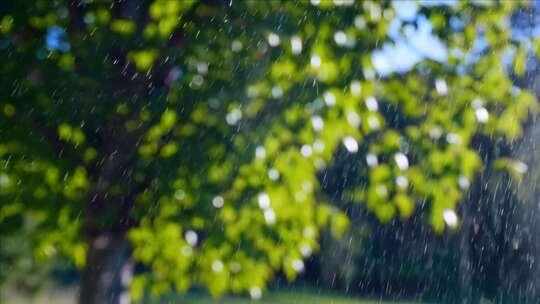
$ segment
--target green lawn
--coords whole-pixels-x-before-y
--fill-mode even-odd
[[[358,298],[348,297],[332,294],[322,294],[312,291],[280,291],[267,294],[260,300],[254,301],[244,297],[226,297],[216,300],[205,294],[192,294],[181,298],[173,297],[164,299],[164,303],[210,304],[246,304],[250,303],[267,304],[351,304],[389,304],[393,303],[400,304],[412,304],[412,302],[394,302],[388,301],[366,300]]]
[[[166,296],[160,299],[157,303],[162,304],[174,304],[178,303],[187,304],[354,304],[389,304],[393,303],[400,304],[413,304],[413,302],[401,302],[369,300],[343,296],[338,294],[320,293],[315,290],[286,290],[266,293],[261,300],[254,301],[246,297],[234,296],[226,296],[216,300],[205,293],[192,293],[186,296],[172,295]],[[75,304],[75,289],[66,290],[62,289],[56,290],[46,291],[34,298],[27,297],[14,293],[9,293],[7,298],[2,298],[2,303],[9,304],[31,304],[47,304],[51,303],[58,304]],[[147,304],[153,304],[157,301],[148,301]]]

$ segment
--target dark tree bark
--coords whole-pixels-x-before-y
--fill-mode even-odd
[[[129,294],[127,288],[131,280],[133,273],[133,262],[129,260],[130,254],[130,248],[124,234],[100,234],[90,240],[87,257],[87,266],[83,272],[79,297],[79,303],[83,304],[112,303],[126,304],[129,303]]]
[[[483,176],[478,176],[473,183],[466,202],[462,204],[460,210],[462,222],[459,234],[459,242],[458,253],[459,257],[458,268],[458,303],[465,304],[469,304],[478,303],[478,299],[479,293],[476,289],[478,282],[475,282],[477,278],[476,270],[478,265],[475,265],[474,257],[474,240],[478,232],[478,222],[477,224],[478,203],[482,195]]]
[[[102,147],[101,155],[105,158],[90,172],[96,172],[93,178],[93,188],[88,197],[84,212],[85,225],[84,230],[88,248],[85,267],[83,271],[80,286],[79,304],[95,304],[99,303],[112,304],[129,304],[129,297],[127,291],[133,271],[133,264],[130,260],[131,252],[130,244],[126,237],[128,229],[135,224],[130,217],[130,213],[133,207],[136,195],[142,192],[149,184],[149,179],[139,183],[134,183],[126,173],[133,170],[136,153],[135,144],[140,135],[131,133],[126,135],[119,126],[112,123],[106,133],[107,144]],[[113,197],[110,193],[111,186],[115,184],[122,184],[129,188],[129,192],[120,197]]]

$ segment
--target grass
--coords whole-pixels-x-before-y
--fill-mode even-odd
[[[236,296],[225,296],[219,299],[214,299],[204,292],[191,293],[185,296],[180,296],[174,294],[162,297],[157,303],[162,304],[174,304],[178,303],[187,304],[393,304],[413,304],[413,302],[395,302],[389,301],[367,300],[358,298],[348,297],[339,294],[329,293],[321,293],[316,290],[290,289],[292,290],[281,290],[265,294],[261,300],[254,301],[246,297]],[[2,298],[1,302],[7,304],[23,304],[27,303],[38,304],[46,304],[50,303],[61,304],[76,304],[76,291],[73,289],[57,289],[45,291],[36,297],[32,298],[20,294],[10,293],[6,298]],[[157,302],[149,300],[148,304],[153,304]]]
[[[176,297],[165,298],[163,303],[209,304],[250,304],[254,303],[261,304],[354,304],[413,304],[412,302],[398,302],[371,300],[349,297],[337,294],[319,293],[315,291],[295,290],[290,290],[288,291],[279,291],[266,294],[261,300],[255,301],[245,297],[229,296],[221,298],[216,300],[205,294],[192,294],[180,298]]]

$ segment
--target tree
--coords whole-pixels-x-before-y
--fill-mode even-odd
[[[512,139],[520,135],[521,125],[536,102],[530,93],[514,88],[502,60],[512,60],[516,73],[523,72],[528,43],[511,39],[506,20],[519,3],[509,2],[462,4],[445,7],[422,6],[419,13],[430,20],[434,33],[450,52],[444,62],[425,59],[407,73],[378,76],[375,55],[381,45],[395,43],[390,31],[408,32],[419,20],[405,20],[395,25],[395,9],[389,2],[315,1],[251,1],[223,3],[212,1],[48,1],[1,3],[2,78],[7,80],[0,90],[2,171],[0,181],[2,236],[24,229],[32,240],[35,258],[45,263],[56,255],[68,255],[82,271],[80,303],[117,302],[127,294],[118,292],[119,287],[129,285],[134,300],[142,298],[145,290],[158,295],[172,287],[183,292],[193,284],[206,284],[212,294],[247,291],[257,299],[275,271],[282,269],[290,280],[305,268],[302,259],[317,249],[318,229],[330,225],[336,236],[348,225],[345,214],[325,203],[332,198],[320,190],[325,184],[324,174],[336,153],[347,153],[359,182],[342,193],[353,201],[364,204],[383,224],[399,218],[406,221],[417,209],[436,232],[460,226],[455,210],[482,163],[471,141],[482,134],[491,140]],[[129,281],[134,262],[145,264],[151,270]],[[482,50],[472,48],[479,39],[484,42]],[[505,166],[520,169],[510,159]]]

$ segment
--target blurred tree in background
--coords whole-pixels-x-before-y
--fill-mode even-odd
[[[303,260],[318,249],[319,229],[330,226],[331,236],[339,236],[348,227],[348,208],[339,209],[328,203],[341,198],[372,213],[382,223],[417,220],[437,234],[461,225],[456,209],[484,164],[481,143],[511,142],[522,134],[522,124],[536,107],[534,95],[513,85],[511,75],[524,75],[527,55],[537,49],[530,39],[515,39],[510,34],[509,18],[522,3],[517,1],[469,3],[463,1],[447,6],[422,6],[414,18],[395,23],[397,12],[391,2],[375,1],[217,1],[205,0],[63,1],[7,1],[0,4],[0,66],[3,84],[0,88],[0,221],[1,241],[24,239],[20,246],[0,248],[1,278],[8,277],[21,253],[30,264],[48,264],[59,256],[68,256],[82,272],[80,303],[114,303],[129,296],[121,289],[130,286],[132,299],[141,300],[146,290],[156,296],[173,288],[183,292],[194,284],[205,285],[214,296],[228,291],[248,293],[258,299],[275,271],[283,271],[290,280],[305,269]],[[418,27],[421,17],[430,21],[434,34],[446,49],[444,61],[428,55],[405,73],[381,73],[384,62],[376,55],[381,46],[397,44],[394,32],[406,34]],[[495,151],[496,166],[519,178],[524,172],[523,164]],[[328,187],[331,170],[351,178],[345,185]],[[151,269],[131,279],[135,262]],[[457,271],[466,274],[471,268],[464,262]],[[468,285],[471,279],[464,276],[460,286]],[[346,170],[339,170],[339,160]]]

